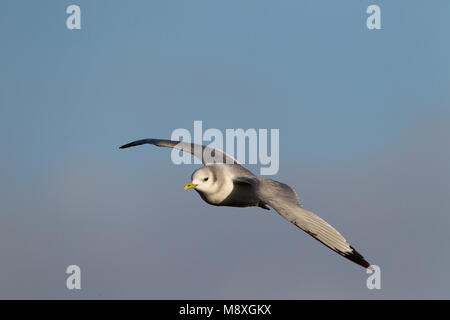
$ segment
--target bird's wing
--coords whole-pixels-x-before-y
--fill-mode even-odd
[[[184,152],[188,152],[192,154],[201,160],[203,164],[221,163],[234,164],[239,164],[235,159],[224,152],[220,150],[206,146],[196,144],[177,141],[157,139],[142,139],[124,145],[120,147],[122,149],[136,146],[144,144],[151,144],[155,145],[159,147],[166,147],[181,150]]]
[[[301,206],[296,193],[292,188],[285,184],[274,181],[269,179],[259,178],[260,182],[256,192],[259,198],[278,212],[282,216],[334,251],[348,259],[366,268],[371,266],[347,241],[340,233],[324,220],[315,214],[305,209]]]

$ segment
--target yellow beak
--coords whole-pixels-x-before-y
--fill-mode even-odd
[[[196,184],[194,184],[191,182],[187,184],[184,188],[184,190],[188,190],[189,189],[194,188],[198,185]]]

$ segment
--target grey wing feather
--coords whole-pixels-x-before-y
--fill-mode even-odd
[[[161,147],[166,147],[181,150],[192,154],[201,160],[203,164],[221,163],[234,164],[239,164],[235,159],[224,152],[220,150],[206,146],[196,144],[177,141],[158,139],[142,139],[124,145],[120,147],[122,149],[136,146],[144,144],[152,144]]]
[[[354,248],[350,246],[346,239],[334,228],[324,220],[315,214],[307,210],[302,207],[296,193],[292,188],[285,184],[268,179],[260,178],[260,183],[257,190],[257,194],[259,198],[278,212],[282,216],[334,251],[354,262],[368,269],[370,265]]]

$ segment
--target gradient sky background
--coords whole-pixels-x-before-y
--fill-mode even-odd
[[[449,1],[191,1],[8,1],[2,1],[0,12],[0,200],[0,298],[182,298],[362,298],[450,298],[450,145],[450,82]],[[382,267],[382,290],[367,290],[365,270],[340,257],[276,214],[255,208],[215,208],[204,203],[195,192],[182,191],[196,165],[174,166],[170,161],[170,151],[149,146],[119,151],[119,146],[135,139],[148,137],[169,138],[175,128],[193,129],[193,120],[202,120],[205,128],[280,128],[280,172],[273,178],[288,183],[297,190],[305,206],[335,226],[370,262]],[[65,10],[70,3],[82,6],[82,30],[67,31]],[[365,27],[366,7],[378,3],[382,9],[382,30],[370,31]],[[66,290],[67,265],[78,264],[82,271],[82,290]]]

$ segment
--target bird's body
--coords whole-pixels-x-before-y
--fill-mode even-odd
[[[370,265],[346,240],[338,231],[318,216],[303,207],[294,189],[287,185],[268,178],[258,177],[241,165],[234,159],[221,151],[207,147],[175,141],[154,139],[145,139],[132,142],[120,148],[126,148],[147,143],[159,146],[174,148],[192,153],[203,161],[204,166],[192,173],[192,182],[186,185],[185,190],[193,188],[197,191],[203,200],[209,204],[217,206],[244,207],[258,206],[265,209],[270,206],[282,216],[334,251],[367,269]]]
[[[198,172],[201,174],[211,174],[212,187],[204,189],[195,188],[204,201],[212,205],[220,206],[243,207],[258,206],[259,200],[254,190],[250,184],[238,180],[243,178],[250,179],[257,179],[257,177],[240,165],[232,164],[207,164],[206,166],[194,172],[192,176],[193,183],[195,183],[194,175]]]

